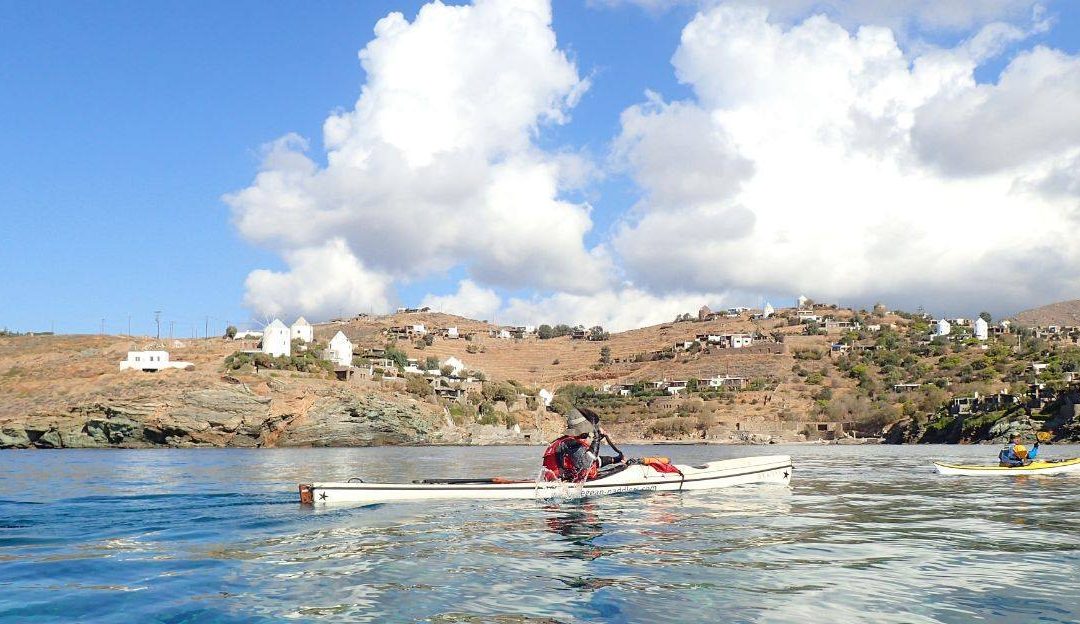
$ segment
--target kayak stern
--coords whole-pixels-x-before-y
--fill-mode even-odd
[[[312,505],[314,502],[314,488],[312,484],[299,484],[300,503],[303,505]]]

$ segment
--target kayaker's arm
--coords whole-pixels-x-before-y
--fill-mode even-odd
[[[610,437],[601,426],[598,431],[597,441],[604,440],[612,450],[617,453],[617,457],[613,458],[608,458],[614,460],[608,463],[617,463],[625,460],[625,455],[612,441]]]
[[[600,456],[599,458],[601,467],[609,465],[623,463],[626,459],[621,455],[613,457],[609,456]]]

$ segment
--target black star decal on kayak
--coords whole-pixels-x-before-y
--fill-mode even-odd
[[[785,471],[783,474],[784,478],[788,478],[790,473],[788,472],[790,471]]]
[[[326,492],[322,492],[319,496],[320,500],[325,500],[329,497],[328,496]]]

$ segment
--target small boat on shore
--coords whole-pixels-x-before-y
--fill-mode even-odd
[[[967,465],[951,464],[935,461],[934,464],[938,474],[954,476],[994,476],[1017,475],[1050,475],[1074,473],[1080,474],[1080,458],[1072,458],[1057,460],[1037,460],[1023,466],[1011,467],[1006,467],[995,465]]]
[[[406,483],[370,483],[359,481],[299,484],[301,504],[370,503],[448,499],[532,499],[545,500],[601,496],[628,492],[704,490],[760,483],[789,485],[793,466],[789,455],[773,455],[714,461],[699,465],[674,465],[677,471],[665,472],[644,464],[631,464],[602,474],[599,478],[581,483],[532,480],[512,480],[498,477],[482,479],[428,479]]]

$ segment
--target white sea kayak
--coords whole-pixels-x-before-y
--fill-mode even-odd
[[[675,465],[681,473],[661,472],[647,465],[631,464],[618,471],[584,483],[553,481],[490,479],[461,479],[427,480],[409,483],[325,482],[298,485],[302,504],[369,503],[447,499],[538,499],[543,500],[590,497],[629,492],[702,490],[760,483],[787,485],[790,481],[793,466],[789,455],[773,455],[714,461],[699,465]]]
[[[1049,475],[1075,473],[1080,473],[1080,458],[1057,460],[1036,460],[1025,466],[1011,467],[1005,467],[994,465],[961,465],[934,461],[937,472],[943,475],[962,476],[992,476],[1015,475]]]

